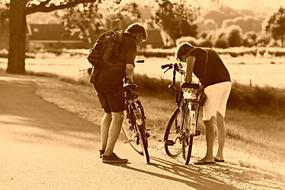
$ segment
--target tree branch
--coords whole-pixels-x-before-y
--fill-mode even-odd
[[[75,0],[64,3],[58,4],[60,5],[51,4],[48,6],[45,5],[51,0],[46,0],[48,1],[43,2],[38,5],[33,6],[29,7],[26,8],[26,15],[31,14],[37,12],[49,12],[62,9],[73,7],[79,4],[84,3],[89,3],[99,1],[97,0]]]

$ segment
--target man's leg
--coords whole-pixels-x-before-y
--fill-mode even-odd
[[[217,121],[218,137],[218,148],[217,153],[215,157],[215,158],[219,160],[223,160],[224,159],[223,156],[223,151],[225,142],[226,134],[224,118],[218,111],[217,113]]]
[[[111,113],[105,113],[101,121],[101,150],[105,150],[107,145],[109,131],[110,125],[112,120]]]
[[[123,112],[112,112],[112,120],[110,125],[108,141],[107,146],[105,150],[105,151],[104,155],[108,156],[112,155],[115,145],[116,142],[120,134],[121,129],[123,120],[124,117]]]
[[[214,118],[213,116],[210,120],[206,121],[204,121],[204,122],[206,129],[206,139],[207,149],[206,154],[204,158],[202,160],[206,162],[210,162],[214,161],[213,152],[214,141],[215,137],[214,122]]]

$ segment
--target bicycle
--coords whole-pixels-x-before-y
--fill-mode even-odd
[[[161,66],[162,69],[168,68],[164,72],[165,74],[168,70],[173,69],[173,74],[172,83],[168,86],[175,91],[175,96],[177,108],[175,110],[172,114],[166,128],[164,136],[164,147],[167,155],[174,158],[181,154],[187,166],[189,163],[192,151],[193,141],[194,136],[200,135],[200,131],[197,130],[198,119],[199,115],[200,105],[200,83],[183,83],[177,89],[176,82],[176,74],[177,72],[184,76],[185,73],[182,68],[182,65],[178,63],[172,64],[166,64]]]
[[[125,107],[126,109],[124,123],[122,127],[122,130],[127,140],[127,141],[135,151],[144,156],[145,158],[146,163],[150,163],[150,159],[148,149],[148,139],[149,135],[145,127],[145,121],[146,119],[144,109],[142,104],[138,98],[138,95],[134,92],[137,87],[137,85],[135,84],[125,83],[124,85],[125,101]]]

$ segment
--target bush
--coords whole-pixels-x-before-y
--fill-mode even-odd
[[[214,42],[214,46],[217,48],[221,48],[224,49],[229,47],[228,41],[224,38],[220,38],[218,39]]]
[[[240,47],[242,45],[243,41],[242,33],[242,29],[238,26],[232,25],[234,26],[229,27],[227,33],[227,37],[229,46],[232,47]]]
[[[164,79],[152,78],[145,75],[136,74],[134,77],[134,80],[135,82],[138,86],[138,90],[142,93],[150,94],[157,97],[157,96],[160,97],[169,98],[173,96],[174,94],[174,92],[172,90],[168,89],[168,85],[172,82],[170,80]]]
[[[209,47],[209,48],[213,47],[213,44],[211,40],[209,39],[201,39],[199,42],[199,46],[202,47]]]
[[[256,113],[260,113],[279,116],[284,115],[283,111],[281,110],[285,110],[285,90],[271,87],[260,87],[256,86],[252,87],[247,85],[237,84],[239,83],[233,83],[232,88],[232,90],[229,98],[228,105],[231,108],[238,108],[238,109],[251,111]]]
[[[238,109],[244,111],[250,111],[256,113],[271,115],[276,116],[280,116],[284,117],[285,103],[285,90],[271,87],[265,87],[253,86],[245,85],[237,83],[233,83],[231,93],[228,102],[228,107],[234,109]],[[139,88],[140,93],[145,93],[154,96],[164,98],[174,98],[174,92],[167,87],[172,81],[164,79],[151,78],[145,75],[135,75],[134,79]]]

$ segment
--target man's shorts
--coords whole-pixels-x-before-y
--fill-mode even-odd
[[[231,82],[229,81],[225,82],[219,83],[212,85],[211,85],[205,88],[204,91],[207,97],[207,99],[203,107],[203,121],[207,121],[211,119],[212,117],[216,117],[216,113],[220,113],[224,118],[225,116],[227,101],[229,97],[231,89]]]
[[[124,97],[124,91],[123,86],[117,85],[116,86],[112,85],[101,84],[96,83],[92,85],[94,86],[94,87],[97,92],[97,95],[102,107],[106,113],[117,112],[121,112],[125,110]]]

